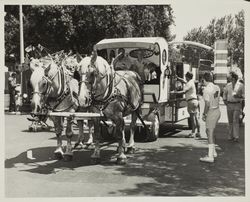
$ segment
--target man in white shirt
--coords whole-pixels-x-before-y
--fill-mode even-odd
[[[230,72],[229,76],[229,80],[232,81],[226,85],[224,89],[223,98],[225,105],[226,103],[229,125],[229,140],[231,140],[235,142],[238,142],[239,136],[239,130],[240,116],[242,112],[242,101],[244,98],[244,84],[239,81],[238,80],[238,75],[234,72]]]
[[[210,72],[206,72],[203,77],[204,79],[204,83],[205,87],[203,92],[203,96],[205,103],[204,111],[203,115],[202,120],[206,122],[206,131],[208,138],[208,155],[199,159],[203,162],[207,162],[211,163],[214,162],[214,158],[218,156],[217,155],[215,147],[215,141],[214,130],[218,122],[221,115],[220,109],[219,108],[220,94],[220,90],[219,86],[215,85],[212,83],[213,79],[211,74]]]
[[[198,97],[197,97],[195,84],[193,78],[193,73],[191,72],[187,72],[185,75],[186,81],[185,81],[181,78],[177,77],[177,81],[178,80],[182,82],[186,84],[185,85],[183,91],[174,92],[179,94],[181,93],[185,93],[185,97],[187,102],[187,109],[190,115],[190,118],[192,130],[191,134],[188,135],[188,137],[193,137],[200,138],[200,124],[197,115],[199,111],[199,106]],[[195,136],[195,130],[197,127],[197,132]]]

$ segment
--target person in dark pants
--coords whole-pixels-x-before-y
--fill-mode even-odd
[[[9,78],[8,81],[9,89],[10,97],[9,112],[15,112],[16,110],[15,95],[16,92],[15,89],[17,85],[16,82],[16,74],[14,71]]]

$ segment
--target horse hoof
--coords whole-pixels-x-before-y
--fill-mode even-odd
[[[73,155],[65,154],[63,156],[63,160],[66,162],[72,161],[73,159]]]
[[[135,148],[133,147],[128,147],[126,153],[127,154],[134,154],[135,152]]]
[[[117,158],[116,164],[117,163],[119,165],[125,165],[127,163],[127,159],[125,158]]]
[[[100,164],[101,162],[100,158],[91,158],[91,163],[97,165],[95,164]]]

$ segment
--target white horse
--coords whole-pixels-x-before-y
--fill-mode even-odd
[[[134,134],[136,125],[137,115],[139,112],[142,101],[141,80],[138,74],[132,71],[118,71],[114,72],[108,63],[94,51],[93,57],[86,57],[81,60],[79,70],[81,77],[79,93],[79,104],[83,107],[92,107],[92,112],[98,112],[102,111],[106,118],[111,119],[115,126],[116,137],[118,141],[118,152],[117,163],[121,164],[126,163],[126,156],[124,152],[124,147],[126,146],[125,135],[125,125],[123,117],[132,114],[130,129],[129,151],[134,150]],[[100,148],[99,144],[100,134],[99,124],[95,122],[94,125],[95,152],[92,156],[92,158],[100,159]]]
[[[76,95],[78,95],[78,82],[69,75],[64,67],[56,64],[51,57],[46,57],[39,59],[32,59],[30,62],[30,67],[32,71],[30,82],[33,88],[33,94],[31,106],[32,106],[32,114],[43,114],[43,110],[46,105],[50,110],[58,112],[75,112],[78,107],[78,101]],[[57,158],[63,158],[66,160],[71,160],[73,156],[72,148],[71,143],[71,139],[73,135],[72,126],[72,119],[67,117],[67,124],[66,133],[67,141],[66,152],[63,151],[62,142],[62,136],[64,117],[54,117],[53,120],[55,128],[55,132],[57,137],[57,147],[54,153]]]

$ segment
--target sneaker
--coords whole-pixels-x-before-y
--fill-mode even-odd
[[[214,158],[213,157],[205,156],[206,157],[201,157],[200,160],[202,162],[213,163],[214,162]]]

